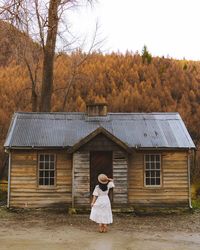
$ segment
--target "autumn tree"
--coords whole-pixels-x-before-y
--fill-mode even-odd
[[[142,57],[143,63],[148,62],[146,63],[150,64],[152,60],[152,56],[148,50],[146,45],[145,44],[142,50]]]
[[[52,111],[79,111],[84,112],[87,101],[91,101],[108,102],[108,107],[110,112],[179,112],[184,121],[197,148],[198,162],[196,170],[191,172],[194,176],[193,180],[200,180],[200,173],[199,169],[200,165],[200,134],[199,130],[200,110],[200,62],[187,61],[187,69],[183,68],[184,62],[167,58],[154,57],[150,64],[144,63],[141,55],[132,53],[121,54],[121,53],[104,54],[100,52],[93,52],[87,61],[80,63],[86,55],[80,49],[72,53],[59,54],[54,62],[54,89],[52,97]],[[2,56],[4,65],[0,69],[0,145],[3,145],[11,117],[15,110],[24,111],[31,111],[30,92],[22,93],[19,90],[28,88],[28,69],[14,61],[10,62],[6,60]],[[63,108],[63,104],[67,97],[67,105]],[[3,153],[3,151],[0,151],[0,160]],[[72,74],[73,70],[74,68],[76,74]]]
[[[1,4],[0,9],[1,18],[9,22],[21,31],[27,34],[41,45],[43,56],[42,80],[41,95],[39,109],[41,111],[51,111],[51,100],[53,88],[53,76],[54,60],[56,48],[56,43],[58,36],[63,32],[59,29],[67,10],[76,7],[84,1],[78,0],[55,0],[43,1],[35,0],[31,1],[25,0],[1,0],[0,2]],[[91,0],[84,0],[90,3],[93,1]],[[32,68],[28,67],[29,71]],[[33,77],[31,80],[33,81]]]

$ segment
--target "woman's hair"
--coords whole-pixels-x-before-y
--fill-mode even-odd
[[[102,191],[106,191],[108,189],[107,184],[103,184],[99,182],[98,183],[99,187]]]

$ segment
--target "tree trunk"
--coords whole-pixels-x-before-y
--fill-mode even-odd
[[[37,112],[37,101],[38,101],[36,92],[34,92],[36,91],[32,89],[31,101],[32,103],[32,112]]]
[[[30,64],[29,63],[27,59],[26,60],[26,56],[24,59],[29,73],[29,75],[31,82],[32,87],[31,88],[31,100],[32,108],[32,112],[37,112],[38,102],[38,97],[36,91],[36,77],[35,75],[35,79],[34,79]],[[36,72],[35,73],[36,75]]]
[[[44,49],[43,69],[42,84],[41,96],[40,105],[40,111],[43,112],[47,112],[51,111],[51,99],[53,87],[53,71],[54,61],[55,49],[57,33],[59,19],[58,16],[58,8],[60,4],[61,0],[51,0],[49,5],[48,18],[48,28],[46,42]]]

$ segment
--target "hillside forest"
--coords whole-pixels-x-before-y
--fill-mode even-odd
[[[99,51],[87,55],[80,50],[70,53],[58,53],[55,58],[54,75],[54,83],[51,112],[64,112],[85,111],[85,104],[92,101],[99,102],[107,102],[108,106],[109,112],[179,112],[188,129],[191,136],[197,147],[197,160],[195,165],[192,170],[192,180],[195,181],[200,178],[200,155],[199,151],[200,141],[200,132],[199,128],[200,120],[200,62],[181,60],[176,60],[169,58],[152,57],[146,48],[141,53],[137,52],[128,52],[125,54],[118,53],[106,54]],[[37,53],[29,55],[26,58],[18,54],[8,37],[0,31],[0,147],[0,159],[2,167],[5,158],[3,146],[7,132],[13,113],[17,111],[38,111],[37,101],[40,97],[42,58],[37,47]],[[33,86],[34,88],[34,106],[33,103]]]

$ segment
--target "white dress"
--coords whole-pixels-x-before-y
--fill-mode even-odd
[[[95,196],[97,196],[97,198],[91,210],[90,217],[91,220],[96,222],[97,223],[105,224],[109,224],[113,222],[113,218],[112,213],[110,200],[108,195],[109,191],[109,189],[114,187],[114,183],[111,181],[107,184],[108,188],[106,191],[102,191],[99,187],[98,184],[95,188],[93,194]]]

